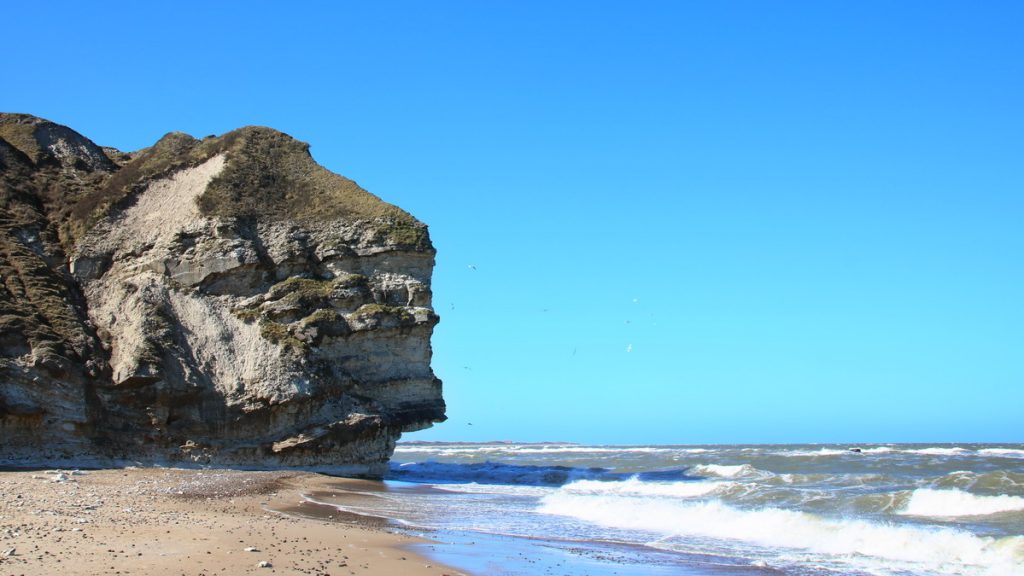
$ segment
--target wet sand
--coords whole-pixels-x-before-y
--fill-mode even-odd
[[[340,512],[335,508],[308,503],[301,495],[321,489],[340,489],[350,482],[362,489],[361,483],[304,472],[148,469],[0,471],[0,576],[56,574],[166,574],[170,575],[265,574],[350,575],[354,574],[449,575],[464,574],[414,552],[410,546],[426,541],[390,531],[386,521]]]

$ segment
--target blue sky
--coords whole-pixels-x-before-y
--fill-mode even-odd
[[[1018,2],[897,2],[449,2],[142,3],[9,3],[4,9],[7,61],[0,110],[28,112],[71,126],[101,144],[129,150],[149,145],[170,130],[204,136],[251,124],[269,125],[310,143],[315,159],[428,223],[438,254],[433,293],[442,320],[434,336],[435,370],[444,381],[450,421],[407,438],[442,440],[561,440],[608,443],[951,441],[1024,441],[1024,33],[1024,5]]]

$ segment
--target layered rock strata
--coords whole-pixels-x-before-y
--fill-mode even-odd
[[[445,419],[440,383],[431,370],[430,336],[438,318],[431,308],[430,282],[435,253],[424,224],[315,163],[304,144],[269,128],[251,127],[200,140],[174,132],[151,147],[131,154],[100,147],[71,129],[28,115],[0,113],[0,458],[12,463],[74,462],[104,465],[131,462],[198,463],[247,467],[296,466],[373,476],[382,474],[399,435]]]

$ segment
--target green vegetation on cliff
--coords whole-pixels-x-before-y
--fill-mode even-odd
[[[427,228],[406,212],[374,196],[349,179],[333,173],[316,163],[310,154],[308,145],[276,130],[262,127],[245,127],[218,137],[212,136],[199,140],[183,133],[169,133],[151,147],[130,155],[130,159],[101,186],[75,200],[70,216],[63,226],[64,235],[72,244],[113,209],[124,205],[152,181],[182,169],[200,164],[219,154],[228,154],[225,167],[197,200],[201,212],[208,216],[231,218],[266,218],[312,222],[341,219],[372,222],[381,240],[419,250],[430,250]]]
[[[16,114],[0,114],[0,139],[25,155],[26,159],[34,163],[38,162],[42,154],[41,148],[35,137],[35,125],[21,120],[27,119],[24,115]]]
[[[318,221],[342,218],[386,221],[413,226],[419,224],[408,213],[375,197],[351,180],[331,172],[316,163],[310,155],[308,145],[278,131],[261,127],[246,127],[229,133],[215,140],[217,151],[230,151],[228,161],[224,169],[209,185],[198,201],[203,214],[222,217],[271,216]]]
[[[307,344],[294,336],[289,330],[287,325],[267,320],[264,320],[259,323],[261,335],[268,340],[280,345],[287,350],[298,352],[306,351]]]

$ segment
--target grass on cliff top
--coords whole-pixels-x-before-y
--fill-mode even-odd
[[[198,140],[182,133],[172,133],[165,136],[152,147],[139,152],[112,177],[103,188],[84,198],[76,204],[69,224],[73,238],[78,238],[113,208],[126,202],[153,180],[181,169],[200,164],[220,153],[227,153],[227,162],[221,173],[212,180],[198,200],[199,209],[205,215],[214,217],[275,218],[311,222],[319,222],[340,219],[375,221],[384,240],[421,249],[430,247],[426,227],[406,212],[377,198],[350,180],[318,165],[309,153],[308,145],[276,130],[262,127],[245,127],[220,136]]]
[[[30,120],[34,118],[28,115],[4,113],[0,115],[0,137],[27,156],[34,162],[38,161],[40,154],[40,149],[35,137],[36,124]]]
[[[151,180],[168,175],[178,170],[199,164],[215,155],[211,150],[200,146],[201,142],[184,133],[169,133],[152,146],[139,152],[119,170],[101,187],[87,194],[74,205],[65,224],[65,235],[77,241],[95,224],[113,209],[125,205],[135,193],[141,192]]]
[[[221,138],[222,148],[231,151],[226,167],[210,184],[199,200],[201,212],[213,216],[260,216],[271,214],[303,220],[327,220],[343,217],[355,219],[384,219],[413,225],[417,222],[406,212],[377,198],[349,179],[331,172],[316,163],[309,153],[309,145],[278,131],[260,127],[247,127],[229,133]]]
[[[0,136],[22,152],[36,165],[44,164],[73,167],[79,171],[87,173],[97,170],[108,172],[115,167],[100,147],[72,129],[29,114],[9,113],[0,112]],[[62,150],[60,146],[56,146],[61,140],[70,146]]]

